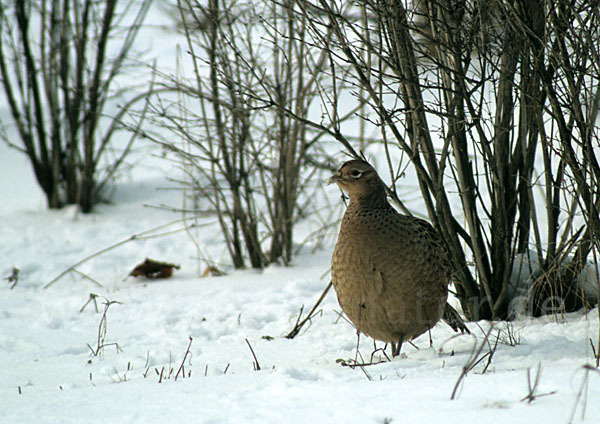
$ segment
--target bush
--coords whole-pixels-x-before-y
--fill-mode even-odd
[[[114,137],[121,129],[121,118],[133,104],[146,95],[124,97],[124,90],[112,90],[114,80],[126,69],[125,60],[152,1],[142,0],[136,13],[131,14],[130,6],[125,6],[126,14],[118,8],[118,0],[109,0],[102,2],[84,0],[46,1],[18,0],[1,2],[0,11],[0,68],[3,89],[11,112],[11,123],[16,128],[19,142],[14,142],[4,130],[0,135],[5,141],[24,152],[31,163],[38,183],[46,195],[48,207],[59,208],[66,204],[78,204],[83,212],[89,212],[98,198],[98,193],[115,174],[130,149],[133,138],[123,145],[121,153],[107,162],[102,162],[111,148]],[[116,99],[122,100],[121,109],[110,116],[106,115],[107,104]],[[121,19],[131,19],[125,25],[126,31],[117,37],[115,33],[123,23]]]
[[[156,132],[145,131],[144,136],[155,141],[176,154],[177,162],[188,177],[182,183],[192,198],[193,213],[203,216],[208,214],[217,216],[233,264],[237,269],[246,266],[261,268],[272,262],[290,263],[294,252],[294,226],[310,209],[314,193],[325,179],[320,173],[329,166],[320,159],[325,155],[319,143],[327,127],[310,126],[308,116],[322,89],[322,74],[327,56],[307,45],[305,22],[294,15],[289,1],[283,4],[269,2],[209,1],[205,6],[193,1],[181,0],[178,4],[180,24],[193,71],[193,77],[163,75],[160,91],[152,102],[152,120],[160,130]]]
[[[296,19],[307,19],[311,43],[328,52],[336,69],[364,93],[371,108],[370,121],[380,125],[385,153],[397,146],[411,161],[428,215],[446,243],[453,263],[457,294],[469,319],[503,319],[511,316],[514,306],[510,288],[515,274],[515,258],[532,250],[540,267],[536,274],[523,276],[532,314],[578,309],[586,303],[577,279],[586,263],[586,258],[599,247],[600,171],[595,153],[598,149],[597,113],[600,99],[599,16],[594,2],[574,2],[523,0],[515,2],[495,2],[435,0],[409,2],[380,0],[341,4],[322,1],[296,1],[299,10]],[[388,158],[391,176],[398,176],[396,163]],[[459,201],[463,211],[452,208]]]

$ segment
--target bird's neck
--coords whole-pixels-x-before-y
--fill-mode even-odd
[[[380,186],[363,192],[355,193],[350,194],[350,203],[349,207],[351,206],[354,208],[380,208],[389,206],[384,188]]]

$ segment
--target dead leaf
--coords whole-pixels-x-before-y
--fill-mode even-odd
[[[175,264],[157,261],[152,259],[146,258],[144,262],[138,265],[131,271],[129,275],[136,277],[140,276],[144,276],[148,278],[167,278],[171,277],[174,269],[180,269],[180,266]]]
[[[215,276],[222,276],[226,274],[215,266],[208,266],[203,272],[200,278],[204,278],[210,275]]]

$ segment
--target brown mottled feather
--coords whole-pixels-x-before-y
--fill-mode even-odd
[[[383,183],[373,168],[366,161],[354,160],[345,163],[329,181],[337,183],[350,197],[350,202],[344,215],[332,259],[332,280],[342,309],[355,326],[363,333],[376,339],[401,345],[402,341],[413,339],[433,327],[443,316],[447,298],[450,270],[447,254],[434,228],[425,220],[400,214],[388,203]]]

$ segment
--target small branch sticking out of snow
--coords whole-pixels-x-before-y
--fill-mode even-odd
[[[581,410],[581,420],[585,419],[585,412],[587,404],[587,395],[589,387],[589,378],[590,370],[600,374],[600,370],[588,364],[581,366],[584,370],[584,376],[579,390],[576,396],[572,411],[568,423],[569,424],[573,423],[574,417],[578,406],[580,402],[582,403]]]
[[[451,399],[452,400],[456,399],[458,388],[463,380],[474,367],[487,358],[487,362],[482,372],[483,375],[487,371],[498,345],[499,340],[499,336],[496,337],[496,341],[492,347],[491,343],[489,341],[490,334],[494,329],[493,323],[485,334],[484,332],[484,339],[478,347],[476,339],[475,341],[472,352],[462,370],[461,374],[456,383],[452,392]],[[482,355],[483,350],[486,345],[488,346],[488,352]]]
[[[261,370],[261,368],[258,362],[257,358],[251,345],[247,338],[245,340],[251,352],[254,359],[253,366],[254,370],[257,371]]]
[[[191,356],[190,348],[193,340],[191,336],[189,338],[189,343],[179,368],[175,376],[175,381],[176,381],[181,372],[182,379],[183,378],[185,378],[185,371],[184,366],[187,358],[189,354],[190,358]],[[191,370],[188,374],[189,378],[191,374]],[[190,364],[191,366],[191,361]]]
[[[90,350],[93,357],[102,357],[103,353],[105,347],[110,346],[116,346],[117,352],[121,351],[119,344],[115,342],[110,343],[106,343],[107,327],[107,314],[109,307],[113,304],[122,304],[118,301],[112,301],[105,298],[104,306],[104,310],[98,327],[97,339],[97,343],[95,348],[88,344]]]
[[[302,315],[303,310],[303,306],[301,307],[299,315],[293,328],[285,337],[289,339],[293,339],[300,331],[304,325],[308,322],[312,320],[318,307],[325,297],[332,286],[332,281],[330,281],[315,304],[313,306],[307,316],[302,320],[300,320]]]
[[[191,378],[191,370],[185,371],[185,364],[187,360],[189,366],[191,366],[191,360],[192,354],[190,349],[193,340],[191,336],[189,336],[189,342],[186,350],[177,372],[173,368],[170,354],[169,364],[166,366],[162,366],[160,370],[156,367],[153,369],[158,377],[158,382],[159,384],[166,380],[171,379],[175,372],[174,380],[176,381],[178,377],[185,378]],[[145,379],[150,368],[149,363],[149,352],[147,355],[145,372],[143,373]]]
[[[529,403],[533,402],[537,397],[552,395],[556,393],[556,391],[548,392],[550,393],[538,394],[536,393],[538,388],[539,382],[541,375],[541,364],[539,362],[534,380],[532,384],[531,375],[531,370],[529,367],[527,370],[527,375],[528,393],[525,397],[520,400],[522,401],[526,401]]]
[[[597,351],[591,336],[590,339],[589,339],[593,354],[595,360],[595,364],[596,368],[599,368],[600,366],[600,345],[598,350]],[[600,337],[599,335],[599,339],[600,341]]]
[[[95,308],[95,312],[98,313],[99,311],[97,301],[98,295],[90,292],[89,297],[85,304],[80,308],[79,312],[81,313],[84,311],[88,304],[90,304],[92,301],[93,303]]]

